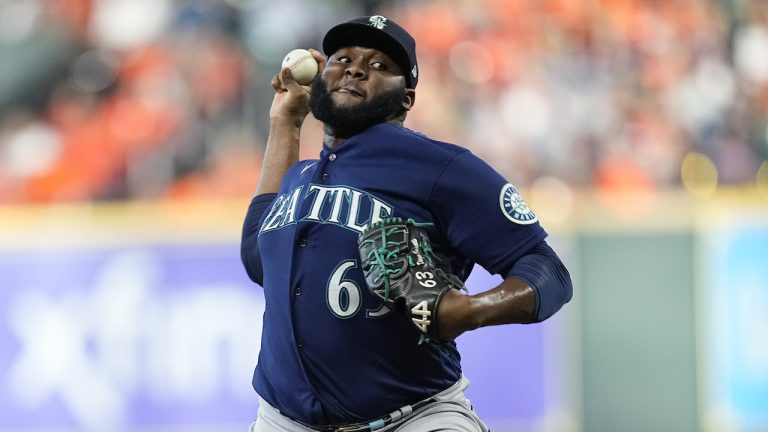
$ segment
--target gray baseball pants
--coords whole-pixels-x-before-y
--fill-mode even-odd
[[[469,384],[468,380],[463,376],[458,382],[436,396],[436,401],[416,410],[412,414],[405,417],[376,431],[377,432],[436,432],[440,431],[463,432],[488,432],[488,428],[476,414],[464,393]],[[316,431],[283,415],[276,409],[260,398],[260,403],[257,420],[249,427],[249,432],[316,432]]]

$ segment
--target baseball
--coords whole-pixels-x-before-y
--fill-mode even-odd
[[[309,51],[304,49],[295,49],[287,54],[284,58],[282,64],[283,68],[287,67],[290,68],[291,75],[300,85],[308,85],[314,78],[318,71],[318,64],[317,62]]]

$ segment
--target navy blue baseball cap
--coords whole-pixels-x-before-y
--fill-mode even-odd
[[[358,18],[336,25],[327,32],[323,40],[323,49],[326,55],[330,56],[343,47],[354,46],[359,46],[376,49],[386,54],[399,65],[403,72],[407,87],[414,89],[418,81],[418,69],[416,55],[415,40],[408,32],[395,22],[381,15],[375,15]]]

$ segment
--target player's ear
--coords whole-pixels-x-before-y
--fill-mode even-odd
[[[407,111],[408,111],[412,108],[415,103],[415,90],[406,88],[404,97],[402,103],[403,108]]]

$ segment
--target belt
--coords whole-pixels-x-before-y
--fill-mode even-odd
[[[371,432],[381,429],[410,415],[416,410],[438,400],[434,396],[430,398],[420,401],[412,405],[407,405],[396,410],[382,417],[372,421],[351,424],[337,425],[330,425],[320,426],[307,424],[300,422],[303,425],[317,431],[326,432]]]

